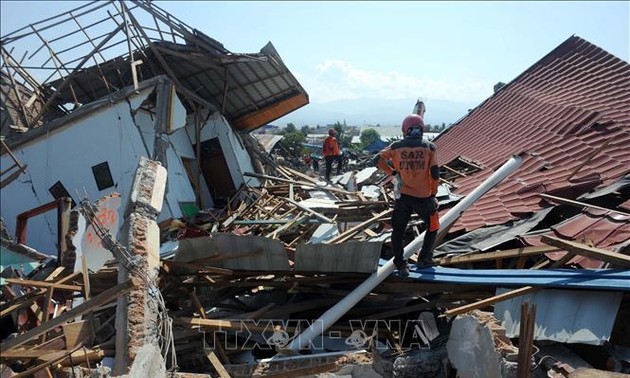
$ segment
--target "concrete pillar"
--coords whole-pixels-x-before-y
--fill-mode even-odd
[[[142,284],[132,289],[130,293],[118,300],[116,319],[116,358],[114,375],[126,374],[134,362],[139,350],[153,349],[159,354],[158,343],[159,334],[158,323],[158,303],[143,278],[154,284],[159,270],[159,230],[156,219],[162,207],[167,175],[167,170],[157,162],[142,157],[140,161],[136,174],[125,214],[126,218],[121,233],[121,242],[132,256],[133,268],[125,261],[120,261],[118,282],[124,282],[130,277],[139,278]]]

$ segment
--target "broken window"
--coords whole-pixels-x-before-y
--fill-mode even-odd
[[[114,186],[114,184],[110,170],[107,162],[103,162],[92,167],[92,169],[96,182],[98,190],[100,191]]]
[[[481,163],[472,160],[463,156],[458,156],[458,157],[445,164],[440,167],[440,174],[441,178],[447,181],[451,182],[458,178],[462,177],[466,177],[471,174],[479,171],[483,169],[483,167]]]
[[[76,204],[72,197],[64,186],[60,181],[57,181],[54,185],[49,188],[49,191],[53,197],[53,198],[58,199],[65,197],[73,199],[72,200],[72,207],[74,208]]]

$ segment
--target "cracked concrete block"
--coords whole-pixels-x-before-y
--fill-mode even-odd
[[[133,184],[130,197],[131,206],[129,212],[131,212],[138,208],[143,208],[155,215],[159,214],[162,208],[166,185],[167,175],[167,170],[157,162],[142,157],[139,164]]]
[[[490,327],[486,321],[481,320],[470,314],[459,315],[453,322],[447,345],[448,356],[452,364],[458,371],[458,376],[462,378],[502,378],[504,369],[503,365],[507,362],[502,355],[500,346],[495,345],[495,336],[492,330],[496,331],[494,325]]]
[[[165,362],[158,347],[151,344],[146,344],[139,349],[132,365],[128,373],[124,377],[133,378],[143,378],[147,377],[156,378],[166,378],[166,367]]]

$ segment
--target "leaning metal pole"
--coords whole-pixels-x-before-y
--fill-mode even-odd
[[[395,266],[392,258],[343,299],[327,311],[300,334],[287,346],[287,351],[296,352],[305,347],[316,337],[320,335],[331,326],[394,271]],[[462,213],[487,192],[519,168],[523,160],[521,156],[514,155],[508,161],[461,201],[444,215],[440,220],[441,229],[446,229],[457,220]],[[420,248],[424,239],[424,232],[404,248],[404,257],[408,258]]]

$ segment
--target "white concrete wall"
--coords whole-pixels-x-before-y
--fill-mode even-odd
[[[234,185],[237,189],[245,182],[253,186],[260,186],[259,180],[243,176],[243,172],[255,172],[249,155],[243,143],[240,138],[229,125],[226,119],[218,112],[214,112],[202,127],[200,136],[201,142],[214,138],[218,138],[222,148]],[[191,141],[195,141],[195,136],[194,123],[189,120],[189,124],[186,128]],[[204,204],[213,202],[209,192],[206,187],[202,194],[202,200]]]
[[[119,216],[123,220],[123,213],[137,165],[141,156],[150,157],[153,153],[154,137],[153,120],[148,113],[139,110],[132,118],[131,109],[137,109],[153,88],[132,97],[129,103],[125,101],[117,103],[57,129],[45,136],[16,148],[12,151],[22,163],[28,165],[27,171],[3,189],[0,198],[0,213],[11,233],[15,234],[15,218],[20,213],[54,200],[48,189],[59,180],[78,204],[85,192],[92,201],[114,191],[121,193],[123,201]],[[168,176],[168,191],[159,220],[181,216],[178,201],[195,201],[195,196],[177,153],[194,155],[186,134],[181,129],[168,136],[171,143],[167,154]],[[56,212],[52,211],[29,220],[27,244],[43,253],[56,254],[57,227]],[[91,167],[105,161],[108,163],[115,186],[99,192]],[[5,169],[13,164],[11,158],[6,154],[1,157],[0,166]]]

